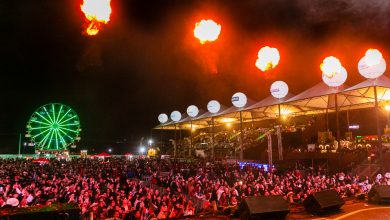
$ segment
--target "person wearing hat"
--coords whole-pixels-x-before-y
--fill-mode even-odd
[[[294,203],[293,197],[294,195],[295,194],[291,191],[289,191],[286,196],[288,200],[290,203]]]
[[[15,198],[9,198],[6,202],[6,204],[1,208],[13,208],[18,206],[19,204],[19,200]]]

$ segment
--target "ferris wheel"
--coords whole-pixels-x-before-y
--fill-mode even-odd
[[[57,103],[52,103],[41,106],[37,109],[32,115],[29,120],[27,126],[27,132],[26,137],[29,137],[34,144],[37,150],[67,150],[67,147],[74,144],[75,142],[80,140],[80,134],[81,130],[79,118],[75,111],[69,107],[63,104]]]

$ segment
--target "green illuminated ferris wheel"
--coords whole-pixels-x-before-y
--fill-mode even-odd
[[[27,133],[26,137],[30,137],[35,146],[37,150],[67,150],[67,147],[74,144],[75,142],[81,140],[79,135],[81,131],[80,122],[78,116],[74,110],[67,106],[59,103],[51,103],[40,107],[33,113],[28,122],[27,127]]]

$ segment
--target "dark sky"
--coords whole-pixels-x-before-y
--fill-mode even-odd
[[[367,48],[373,47],[381,50],[386,59],[390,50],[390,1],[384,0],[247,0],[243,1],[231,0],[112,0],[112,19],[96,37],[88,37],[82,34],[84,22],[80,8],[81,0],[42,0],[38,1],[21,0],[17,1],[1,1],[0,6],[0,71],[1,75],[0,84],[0,140],[10,138],[12,133],[25,133],[27,120],[36,108],[49,102],[60,102],[70,106],[79,114],[83,130],[81,145],[99,147],[123,138],[136,140],[150,135],[150,129],[158,124],[157,115],[163,112],[168,114],[174,110],[185,112],[187,105],[194,104],[205,110],[208,100],[215,99],[230,107],[230,96],[237,91],[245,92],[252,100],[260,100],[269,95],[269,85],[276,80],[283,80],[289,84],[290,91],[296,94],[321,81],[319,65],[324,57],[333,55],[339,58],[349,73],[347,84],[352,85],[364,79],[357,72],[356,64]],[[223,26],[220,38],[214,43],[201,46],[193,36],[194,23],[204,18],[212,18]],[[279,66],[273,72],[261,73],[254,65],[258,50],[265,45],[277,47],[282,55]],[[213,73],[212,68],[217,68],[218,73]]]

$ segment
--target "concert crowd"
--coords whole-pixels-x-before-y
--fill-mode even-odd
[[[259,196],[282,195],[289,203],[300,204],[311,193],[329,189],[335,189],[343,199],[364,199],[371,188],[374,184],[390,185],[390,173],[378,174],[374,179],[343,173],[327,174],[320,170],[308,169],[304,172],[300,170],[288,170],[280,171],[276,169],[266,171],[265,167],[256,167],[248,166],[241,168],[236,164],[229,164],[222,162],[199,161],[193,162],[153,159],[138,159],[108,158],[104,160],[95,159],[50,160],[50,162],[42,164],[23,159],[0,159],[0,205],[1,209],[20,207],[33,207],[64,203],[73,203],[80,207],[84,219],[157,219],[189,217],[202,214],[206,215],[218,212],[227,215],[233,215],[244,198],[250,196]]]

